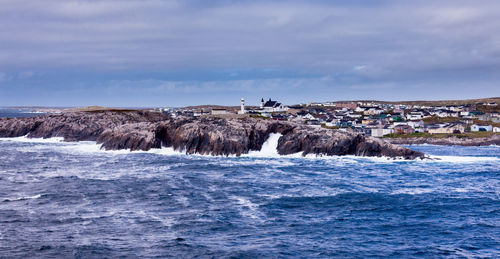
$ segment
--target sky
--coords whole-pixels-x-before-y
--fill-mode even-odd
[[[423,0],[419,1],[325,0],[266,0],[202,0],[120,0],[0,0],[0,106],[34,105],[49,106],[77,106],[98,105],[122,107],[167,107],[205,104],[238,105],[242,96],[251,105],[259,104],[261,98],[272,98],[286,104],[325,101],[372,99],[393,101],[410,100],[462,99],[500,96],[500,1]]]

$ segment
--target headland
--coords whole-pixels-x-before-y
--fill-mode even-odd
[[[242,116],[238,117],[210,116],[193,117],[180,115],[174,117],[167,113],[138,110],[118,110],[94,109],[92,110],[70,111],[28,118],[8,118],[0,119],[0,137],[12,137],[27,136],[31,138],[40,138],[63,137],[65,141],[95,141],[102,145],[102,149],[111,150],[129,149],[134,150],[147,150],[154,148],[170,147],[188,154],[197,154],[223,156],[235,155],[239,156],[253,150],[260,150],[263,144],[272,133],[278,133],[282,135],[279,139],[277,149],[279,155],[286,155],[300,153],[304,156],[310,154],[331,156],[338,155],[347,155],[385,157],[411,159],[424,158],[424,154],[407,148],[391,144],[382,140],[358,133],[316,127],[285,121],[272,120]]]

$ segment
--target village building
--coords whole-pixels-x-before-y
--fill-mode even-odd
[[[207,115],[211,114],[211,111],[210,110],[200,109],[198,110],[194,110],[193,112],[193,116],[197,117],[205,115]]]
[[[211,110],[211,114],[214,115],[219,115],[230,114],[230,113],[227,109],[219,108],[214,108]]]
[[[288,109],[288,107],[284,106],[280,103],[276,101],[272,101],[270,97],[269,100],[265,102],[264,103],[264,99],[262,97],[260,108],[265,112],[286,112]]]
[[[414,131],[416,130],[412,127],[408,125],[398,125],[393,128],[395,133],[404,134],[408,134],[416,132]]]
[[[371,128],[371,133],[370,135],[374,137],[382,137],[386,135],[388,135],[394,133],[394,130],[386,126],[387,127],[379,128]]]
[[[450,123],[452,124],[441,125],[437,125],[437,127],[429,127],[427,132],[431,134],[445,134],[462,133],[465,131],[465,127],[463,124],[459,123]]]
[[[409,120],[419,120],[423,119],[424,115],[424,113],[422,112],[410,112],[410,113],[406,115],[406,119]]]
[[[475,132],[484,131],[489,132],[493,131],[493,129],[492,125],[485,125],[473,124],[471,127],[471,131]]]

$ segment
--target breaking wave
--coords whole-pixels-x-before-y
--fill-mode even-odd
[[[22,150],[34,152],[41,150],[52,148],[56,149],[61,152],[78,153],[99,153],[111,155],[142,154],[152,154],[168,156],[189,156],[193,158],[199,157],[216,158],[212,155],[190,154],[177,150],[172,147],[163,147],[159,149],[153,148],[148,151],[114,150],[107,150],[101,149],[102,145],[93,141],[65,142],[63,137],[41,138],[30,138],[26,136],[21,137],[7,138],[0,138],[0,141],[37,144],[41,145],[19,147]],[[243,154],[240,158],[271,159],[281,158],[302,159],[344,160],[350,163],[356,163],[359,161],[370,161],[376,163],[388,163],[409,162],[401,158],[373,157],[361,157],[352,155],[340,156],[331,156],[311,154],[303,156],[301,152],[295,154],[285,155],[279,155],[277,149],[279,139],[282,135],[278,133],[271,133],[268,138],[263,144],[261,150],[257,151],[251,151],[247,154]],[[460,156],[446,155],[437,155],[431,154],[428,159],[422,160],[418,159],[414,162],[433,163],[469,163],[496,162],[500,161],[500,157],[490,156],[476,156],[464,155]],[[448,146],[441,146],[424,144],[422,145],[412,145],[407,147],[417,149],[425,153],[453,148]],[[475,147],[475,149],[481,148],[484,149],[500,149],[498,146],[488,146],[486,147]],[[230,158],[236,158],[236,156],[227,156]]]

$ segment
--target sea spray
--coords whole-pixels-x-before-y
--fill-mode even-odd
[[[256,157],[278,157],[280,156],[277,149],[278,145],[279,138],[283,135],[282,134],[276,133],[271,133],[265,142],[264,142],[260,151],[250,151],[247,156]]]

